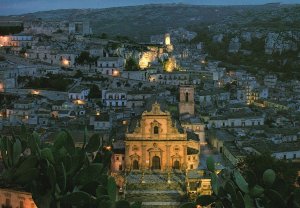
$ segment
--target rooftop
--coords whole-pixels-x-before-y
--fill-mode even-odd
[[[90,89],[88,87],[79,85],[80,86],[75,86],[74,88],[70,89],[69,93],[80,93],[84,90]]]

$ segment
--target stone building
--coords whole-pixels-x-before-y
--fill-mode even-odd
[[[9,188],[0,188],[0,203],[1,207],[18,208],[37,208],[36,204],[34,202],[30,193],[13,189]]]
[[[194,96],[194,87],[190,85],[182,85],[184,86],[180,86],[179,93],[180,93],[179,102],[179,113],[180,115],[185,114],[189,114],[193,116],[195,112],[194,111],[195,107]]]
[[[140,120],[135,127],[134,131],[126,134],[125,145],[125,168],[127,171],[136,170],[151,170],[170,171],[174,169],[180,170],[197,169],[199,162],[199,141],[194,141],[188,140],[187,133],[177,128],[176,122],[173,121],[169,112],[163,112],[158,103],[153,103],[151,111],[144,111]]]

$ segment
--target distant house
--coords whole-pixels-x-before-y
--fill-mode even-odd
[[[256,115],[252,113],[234,113],[236,114],[231,114],[223,116],[217,116],[211,117],[209,121],[208,122],[208,128],[217,128],[236,127],[244,127],[257,126],[264,125],[264,123],[265,119],[263,115]]]
[[[14,103],[13,108],[9,109],[9,107],[6,111],[6,114],[10,121],[11,122],[13,123],[18,122],[28,123],[29,116],[33,114],[34,114],[35,109],[36,105],[35,101],[31,99],[20,99]]]
[[[88,93],[89,95],[90,89],[88,87],[82,86],[77,86],[73,88],[68,92],[68,96],[70,100],[77,100],[86,101],[87,99]]]
[[[85,109],[83,105],[77,105],[72,102],[68,101],[60,100],[52,103],[52,105],[51,110],[52,108],[51,116],[57,118],[74,117],[78,116],[82,116],[86,114],[86,113]]]
[[[227,131],[223,130],[209,130],[208,132],[207,130],[207,135],[208,143],[214,148],[216,148],[219,153],[223,153],[224,149],[224,143],[227,141],[234,141],[235,138],[234,135],[228,133]]]
[[[269,97],[268,88],[264,87],[258,87],[253,89],[247,93],[247,103],[249,103],[249,104],[254,102],[258,100],[265,99],[267,99]]]
[[[116,172],[123,171],[125,168],[125,149],[114,149],[113,152],[113,154],[111,158],[111,170],[112,172]]]
[[[102,90],[102,99],[104,106],[109,107],[115,108],[119,108],[126,107],[127,103],[127,92],[122,90]]]
[[[226,90],[219,89],[218,90],[214,90],[200,91],[199,96],[197,96],[201,106],[208,106],[221,103],[228,102],[230,101],[230,92],[224,91]]]
[[[62,118],[72,118],[76,117],[76,112],[71,110],[62,110],[58,111],[56,116],[53,117]],[[52,115],[54,115],[53,113]]]
[[[112,120],[110,116],[107,112],[103,112],[105,113],[101,113],[98,115],[90,117],[90,125],[94,126],[94,130],[110,130],[112,127]]]
[[[119,76],[122,71],[123,71],[125,64],[125,59],[121,57],[101,57],[103,58],[99,58],[97,62],[97,72],[102,73],[100,74],[115,76]]]
[[[33,42],[33,36],[28,34],[20,33],[18,34],[3,36],[0,37],[0,44],[4,46],[22,47],[32,46]]]
[[[129,91],[127,97],[127,107],[130,108],[141,107],[145,106],[145,103],[147,99],[153,97],[153,96],[155,93],[156,92],[148,91],[148,92],[144,90],[142,91]]]
[[[276,86],[277,80],[277,76],[275,75],[266,75],[264,78],[264,85],[268,87],[273,88]]]
[[[35,112],[36,113],[30,115],[28,120],[28,124],[33,125],[38,125],[47,126],[49,124],[49,120],[51,116],[51,111],[49,110],[39,109],[39,110]]]
[[[149,81],[152,82],[156,82],[161,84],[174,85],[181,85],[188,84],[190,79],[190,74],[185,72],[175,72],[171,73],[161,73],[153,74],[149,75]]]

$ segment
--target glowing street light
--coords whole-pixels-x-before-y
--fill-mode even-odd
[[[69,66],[70,62],[69,60],[65,59],[62,60],[62,65],[65,66]]]
[[[83,100],[75,100],[74,103],[80,105],[84,105],[85,103],[85,101]]]
[[[40,91],[38,90],[33,90],[32,89],[31,94],[35,95],[39,95],[40,93]]]
[[[115,77],[119,76],[120,74],[119,70],[113,70],[113,74],[111,74]]]

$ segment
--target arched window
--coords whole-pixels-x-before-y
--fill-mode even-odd
[[[185,94],[185,102],[188,102],[189,100],[189,93],[187,91]]]
[[[160,133],[159,132],[159,128],[160,127],[156,126],[155,125],[153,133],[156,134]]]

